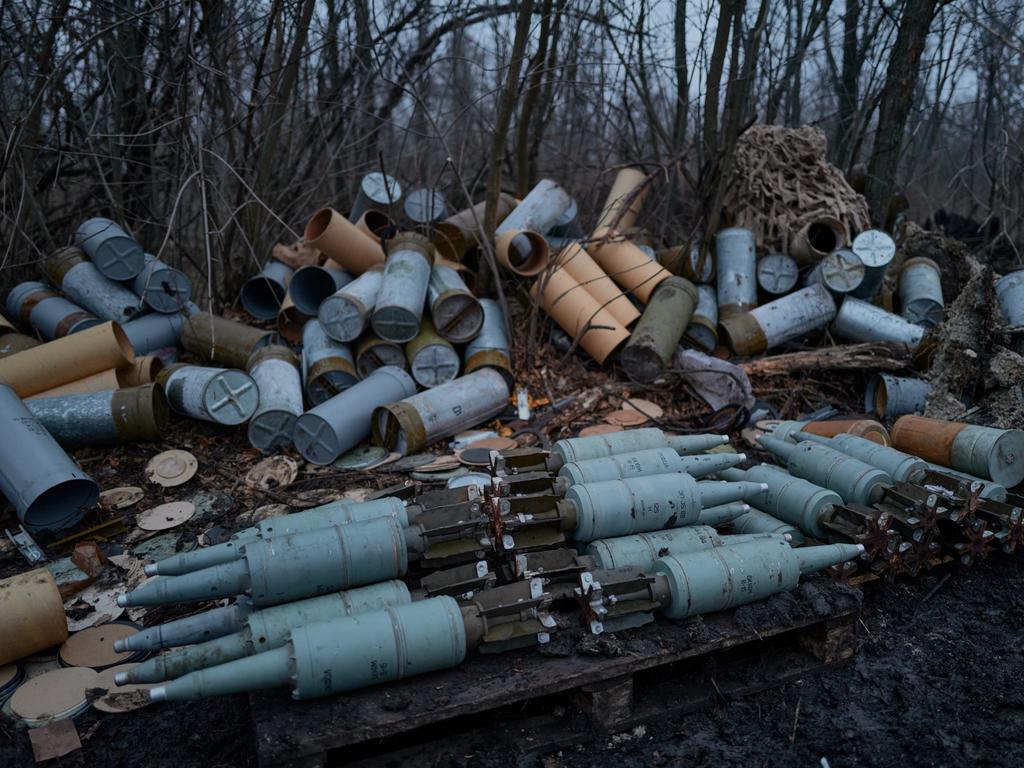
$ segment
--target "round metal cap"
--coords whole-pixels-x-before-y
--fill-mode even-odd
[[[853,251],[867,268],[874,268],[883,267],[889,264],[895,256],[896,248],[894,240],[886,233],[879,230],[870,229],[860,233],[853,241],[852,246]]]
[[[185,306],[191,298],[192,288],[191,282],[187,276],[178,270],[170,267],[162,266],[150,272],[144,292],[143,301],[155,311],[163,313],[172,313],[177,312]]]
[[[412,375],[416,382],[422,386],[428,388],[436,387],[454,380],[458,376],[460,365],[460,359],[458,353],[450,346],[442,344],[429,344],[418,351],[413,358],[410,366]]]
[[[473,295],[461,293],[453,293],[445,297],[439,297],[432,309],[432,318],[438,335],[455,343],[464,343],[470,341],[480,333],[484,322],[484,314],[482,306]]]
[[[149,481],[163,487],[174,487],[185,483],[195,475],[198,465],[196,458],[192,454],[182,450],[170,450],[161,453],[150,460],[145,469],[146,476]]]
[[[141,246],[118,225],[109,219],[95,218],[83,222],[76,232],[76,242],[88,255],[97,268],[104,276],[117,281],[131,280],[141,272],[145,263],[145,254]]]
[[[404,204],[404,210],[408,219],[416,224],[423,225],[435,222],[445,217],[447,210],[446,201],[440,193],[433,189],[423,188],[408,192]]]
[[[284,410],[275,411],[271,410],[258,414],[250,420],[248,427],[248,438],[251,445],[262,451],[269,451],[279,448],[283,448],[291,444],[297,417],[294,413]]]
[[[351,297],[344,295],[336,295],[327,298],[322,302],[318,311],[318,318],[326,334],[334,340],[342,342],[350,342],[356,340],[362,333],[366,326],[368,312],[361,302]]]
[[[944,319],[944,305],[927,298],[919,298],[911,301],[904,306],[901,315],[907,320],[914,324],[926,327],[933,327],[942,323]]]
[[[1013,429],[1005,431],[997,438],[989,456],[989,475],[994,482],[1009,487],[1017,485],[1024,476],[1024,432]]]
[[[379,368],[386,366],[394,366],[404,370],[408,366],[403,349],[395,344],[384,342],[369,345],[360,352],[356,360],[357,373],[361,379],[365,379]]]
[[[248,421],[259,406],[259,393],[255,382],[246,374],[239,370],[224,370],[212,377],[205,388],[202,396],[204,408],[214,421],[227,425],[236,425]]]
[[[376,171],[365,175],[362,180],[360,186],[361,192],[371,201],[375,204],[385,206],[400,199],[402,194],[401,184],[392,177]]]
[[[403,307],[395,306],[386,306],[375,309],[371,318],[371,324],[376,335],[385,340],[401,343],[410,341],[417,336],[420,330],[421,316]]]
[[[144,494],[143,489],[136,487],[118,487],[104,491],[100,494],[98,503],[101,508],[108,510],[120,510],[131,506],[135,504],[143,498]]]
[[[355,471],[368,469],[377,465],[392,455],[384,447],[370,445],[358,447],[353,449],[334,461],[333,466],[339,469]]]
[[[828,289],[837,293],[848,293],[858,287],[864,279],[865,273],[865,266],[858,256],[851,249],[839,249],[826,256],[821,263],[821,280]]]
[[[472,446],[457,452],[458,460],[463,464],[471,466],[491,466],[491,461],[490,457],[491,449],[484,447]],[[418,469],[424,471],[423,466]]]
[[[195,504],[185,501],[176,501],[160,505],[139,514],[136,519],[136,523],[141,530],[153,531],[166,530],[182,524],[191,519],[195,512]]]
[[[315,405],[323,403],[354,385],[357,381],[356,377],[346,371],[337,369],[330,369],[308,380],[305,389],[307,398]]]
[[[323,465],[329,464],[337,458],[341,449],[341,445],[333,427],[327,420],[320,416],[311,412],[307,412],[298,418],[295,424],[293,440],[295,447],[306,460],[314,464]]]
[[[795,286],[799,277],[799,269],[797,264],[794,260],[782,253],[771,253],[762,258],[756,266],[758,285],[766,292],[773,295],[782,295],[790,292]]]

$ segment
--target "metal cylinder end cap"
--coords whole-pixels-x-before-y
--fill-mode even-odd
[[[735,355],[746,356],[759,354],[767,349],[767,339],[762,328],[755,317],[750,312],[736,312],[720,318],[719,327],[726,342]]]

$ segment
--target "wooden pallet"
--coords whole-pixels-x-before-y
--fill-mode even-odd
[[[627,729],[652,719],[712,707],[718,701],[767,689],[851,657],[860,606],[858,596],[849,589],[824,580],[814,582],[830,607],[823,611],[821,599],[815,602],[816,614],[797,595],[776,597],[789,619],[765,622],[771,608],[752,606],[677,623],[661,620],[650,626],[621,633],[608,643],[621,649],[621,655],[580,654],[567,645],[567,655],[551,657],[533,649],[492,656],[472,655],[460,667],[321,700],[294,702],[285,691],[257,692],[250,699],[259,759],[262,766],[319,766],[327,763],[381,765],[422,765],[446,754],[466,755],[492,744],[497,732],[513,746],[508,763],[530,764],[539,754],[585,742],[601,734]],[[586,728],[579,730],[580,713],[585,713]]]

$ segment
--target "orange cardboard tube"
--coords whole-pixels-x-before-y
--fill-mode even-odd
[[[617,174],[600,215],[596,228],[613,227],[620,231],[631,228],[635,223],[639,215],[647,189],[637,192],[646,179],[646,175],[640,170],[633,168],[623,168]]]
[[[547,265],[549,253],[549,247],[545,238],[537,233],[526,230],[510,230],[498,236],[496,242],[496,254],[498,261],[513,272],[522,276],[534,276],[544,270]]]
[[[917,456],[926,461],[947,466],[952,466],[952,449],[955,438],[967,425],[961,422],[952,422],[912,415],[904,415],[897,419],[892,430],[892,443],[894,448]]]
[[[119,325],[113,322],[107,322],[79,332],[0,359],[0,383],[9,384],[20,397],[25,397],[114,368],[122,368],[133,365],[135,358],[131,345]]]
[[[625,239],[615,230],[598,230],[587,245],[587,249],[597,263],[618,285],[634,294],[640,301],[646,304],[654,290],[663,280],[671,276],[670,272],[648,256],[635,244]]]
[[[383,265],[385,261],[385,254],[379,243],[364,233],[339,213],[331,208],[325,208],[316,212],[307,224],[304,233],[304,240],[306,244],[322,252],[327,258],[332,259],[353,275],[359,275],[376,265]]]
[[[381,235],[391,229],[398,231],[393,221],[385,212],[374,209],[367,209],[360,217],[357,221],[355,226],[364,234],[375,241],[379,240]]]
[[[45,567],[0,580],[0,666],[61,643],[67,639],[68,631],[63,603],[56,581]]]
[[[829,437],[839,434],[849,434],[866,439],[887,447],[891,444],[890,435],[883,425],[876,421],[865,419],[848,419],[846,420],[834,420],[814,422],[810,422],[803,427],[803,431],[812,434]]]
[[[135,359],[131,366],[118,369],[109,369],[57,387],[52,388],[25,398],[26,400],[86,393],[108,391],[129,387],[141,386],[155,381],[156,374],[163,368],[163,363],[159,357],[153,355]]]
[[[574,242],[562,250],[556,258],[556,263],[561,267],[603,306],[623,326],[628,327],[640,317],[641,313],[623,292],[608,276],[580,244]]]
[[[531,289],[531,295],[538,300],[541,308],[590,355],[601,364],[629,338],[629,332],[576,281],[563,269],[556,269],[538,279]]]

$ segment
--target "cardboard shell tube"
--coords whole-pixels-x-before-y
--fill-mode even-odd
[[[926,461],[945,466],[952,466],[953,443],[957,436],[967,425],[963,423],[945,421],[910,415],[904,415],[897,419],[892,430],[892,445],[897,449],[916,456]]]
[[[831,252],[845,245],[848,239],[847,227],[840,221],[833,217],[821,217],[808,223],[801,228],[789,243],[789,256],[803,266],[814,265]]]
[[[640,189],[647,177],[642,171],[634,168],[623,168],[617,173],[595,228],[613,227],[619,231],[633,227],[642,207],[647,188]]]
[[[376,241],[390,232],[397,231],[396,225],[389,215],[376,209],[368,209],[362,213],[355,225],[358,230],[368,237]]]
[[[121,368],[132,364],[135,358],[130,343],[121,328],[115,322],[107,322],[18,353],[0,360],[0,383],[8,384],[22,398],[113,368]]]
[[[294,344],[301,344],[302,330],[310,316],[303,313],[295,306],[289,293],[285,298],[277,317],[276,327],[281,336]]]
[[[629,331],[606,310],[576,281],[563,269],[557,269],[540,278],[531,289],[531,296],[538,300],[541,307],[575,342],[578,338],[579,345],[598,362],[602,363],[629,338]]]
[[[116,390],[129,386],[130,368],[109,369],[35,394],[24,399],[29,400],[78,394]]]
[[[439,254],[445,259],[459,260],[473,247],[479,242],[485,215],[486,201],[482,201],[461,211],[434,225],[433,242]],[[497,227],[516,207],[518,203],[514,197],[502,192],[498,198],[495,221]]]
[[[587,250],[598,264],[618,285],[634,294],[641,302],[647,303],[656,287],[672,274],[654,260],[649,258],[637,245],[625,239],[615,230],[606,229],[595,232],[593,239],[587,244]]]
[[[307,223],[304,233],[304,240],[306,244],[319,250],[353,275],[360,275],[372,266],[385,264],[385,254],[379,243],[367,235],[339,213],[331,208],[325,208],[316,212]]]
[[[572,243],[561,251],[556,258],[556,263],[562,268],[602,305],[623,326],[628,327],[640,317],[641,313],[615,283],[595,261],[580,243]]]
[[[534,276],[543,271],[547,264],[549,252],[549,247],[545,238],[537,233],[526,230],[510,230],[498,236],[496,240],[496,255],[500,263],[515,273],[522,276]]]
[[[68,636],[66,617],[58,585],[52,575],[45,567],[0,580],[0,611],[4,617],[0,624],[0,666],[64,642]]]
[[[881,423],[873,420],[863,419],[849,419],[847,420],[836,420],[809,422],[801,428],[805,432],[826,437],[832,437],[838,434],[849,434],[866,439],[884,446],[889,446],[892,442],[889,434]]]

